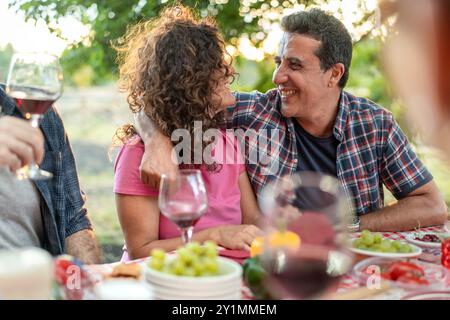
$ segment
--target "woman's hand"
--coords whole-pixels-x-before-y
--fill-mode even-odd
[[[263,232],[257,227],[253,225],[228,225],[226,226],[222,226],[216,227],[213,231],[211,235],[212,239],[220,246],[230,249],[246,250],[250,251],[250,246],[254,239]]]

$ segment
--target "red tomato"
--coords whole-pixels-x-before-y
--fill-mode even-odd
[[[421,277],[423,277],[424,273],[423,269],[420,267],[412,263],[401,261],[403,262],[396,262],[390,265],[388,272],[392,280],[396,280],[400,277],[406,274],[411,274],[415,276],[416,278]]]

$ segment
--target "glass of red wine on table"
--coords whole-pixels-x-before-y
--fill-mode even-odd
[[[6,92],[10,97],[14,99],[23,116],[29,121],[32,127],[37,128],[44,115],[53,103],[61,96],[63,83],[62,70],[57,57],[52,55],[39,53],[16,53],[12,57],[6,84]],[[39,168],[34,162],[18,170],[16,174],[19,179],[46,180],[52,178],[52,174]]]
[[[190,169],[181,169],[179,175],[174,179],[170,179],[166,176],[162,174],[158,202],[161,213],[170,220],[177,225],[181,232],[181,236],[184,244],[190,243],[192,237],[194,226],[207,210],[208,204],[206,188],[201,174],[200,170]]]
[[[354,211],[338,181],[334,177],[312,172],[299,172],[293,175],[285,177],[269,184],[262,192],[260,203],[261,209],[265,217],[264,229],[267,234],[278,233],[276,234],[290,233],[289,238],[294,234],[300,239],[300,244],[297,248],[278,246],[272,246],[268,243],[264,245],[265,250],[261,256],[261,262],[268,275],[263,283],[274,299],[321,299],[331,297],[337,290],[340,278],[352,268],[353,256],[346,248],[348,226],[352,224]]]

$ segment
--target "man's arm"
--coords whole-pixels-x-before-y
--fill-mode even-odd
[[[447,208],[445,202],[434,181],[430,181],[407,195],[406,197],[393,204],[388,206],[381,210],[361,216],[360,219],[360,230],[367,229],[373,231],[403,231],[412,230],[419,227],[425,227],[444,224],[447,217]]]
[[[65,207],[61,218],[65,219],[65,249],[67,253],[72,255],[87,264],[101,263],[101,257],[100,250],[92,230],[92,225],[85,205],[86,201],[86,197],[80,187],[77,170],[74,157],[71,146],[62,121],[56,109],[52,109],[47,114],[47,120],[51,122],[53,127],[56,131],[61,140],[60,146],[61,154],[61,158],[64,186]]]
[[[71,235],[66,238],[66,250],[67,254],[72,255],[86,264],[97,264],[102,263],[100,248],[99,247],[93,231],[89,229],[83,229]]]

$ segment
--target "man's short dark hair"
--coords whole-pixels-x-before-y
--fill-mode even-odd
[[[321,45],[315,53],[320,61],[322,70],[327,70],[337,63],[342,63],[345,67],[345,71],[339,82],[339,87],[344,88],[347,82],[349,76],[349,72],[352,56],[352,40],[350,34],[341,21],[319,9],[312,9],[308,11],[303,11],[284,16],[281,22],[281,26],[285,32],[294,33],[308,36],[316,40],[321,41]]]

